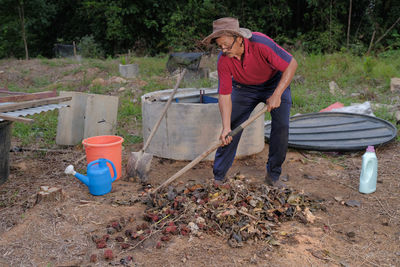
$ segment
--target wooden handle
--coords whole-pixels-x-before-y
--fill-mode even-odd
[[[163,183],[159,186],[153,191],[151,193],[153,194],[157,192],[157,191],[170,183],[182,175],[187,171],[198,163],[205,158],[215,150],[222,144],[221,141],[216,141],[218,142],[213,143],[208,149],[179,171],[175,174],[169,178]],[[228,135],[233,137],[262,115],[268,110],[268,105],[265,105],[265,107],[253,116],[244,122],[233,130]]]
[[[142,150],[143,152],[146,150],[150,143],[161,122],[169,107],[175,94],[176,94],[178,88],[186,72],[186,68],[185,70],[184,68],[181,74],[178,78],[177,82],[163,110],[161,115],[156,123],[152,129],[150,134]]]
[[[26,123],[32,123],[35,121],[32,119],[27,118],[23,118],[16,116],[11,116],[7,114],[3,113],[0,113],[0,119],[11,121],[21,122]]]

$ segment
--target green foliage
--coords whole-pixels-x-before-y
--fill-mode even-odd
[[[137,1],[115,0],[85,0],[75,1],[61,0],[57,1],[43,0],[20,1],[21,5],[12,0],[2,0],[0,7],[0,57],[24,57],[24,49],[18,8],[24,8],[26,36],[31,57],[42,55],[46,57],[53,56],[53,46],[59,39],[66,43],[81,42],[88,47],[84,48],[84,56],[97,57],[112,56],[123,53],[129,49],[139,55],[154,55],[171,51],[205,50],[200,41],[211,32],[213,19],[228,16],[239,18],[241,26],[265,33],[281,44],[286,44],[312,53],[340,51],[344,47],[358,55],[364,55],[375,32],[375,41],[386,33],[400,15],[400,2],[392,0],[388,1],[378,0],[360,0],[353,4],[350,29],[350,45],[346,47],[349,0],[316,1],[311,0],[284,1],[280,0],[260,1],[253,0],[241,1],[190,0],[186,1],[173,0],[167,1],[151,0]],[[386,36],[372,47],[376,51],[400,48],[400,38],[397,24]]]
[[[93,36],[89,35],[90,36],[86,36],[82,37],[79,43],[80,53],[83,57],[94,58],[103,58],[104,56],[104,52],[102,48],[101,48],[99,44],[97,44]]]
[[[368,56],[364,58],[363,66],[366,78],[367,77],[369,77],[372,72],[373,69],[375,64],[373,58]]]

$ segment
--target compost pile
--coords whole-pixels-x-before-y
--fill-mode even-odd
[[[203,233],[220,235],[228,239],[229,244],[233,247],[242,246],[245,240],[261,240],[268,241],[273,240],[273,232],[280,222],[297,219],[305,223],[313,221],[315,217],[311,212],[322,208],[321,203],[311,199],[304,194],[287,189],[272,188],[264,184],[255,184],[247,183],[243,175],[238,174],[229,182],[220,186],[195,184],[179,191],[171,187],[163,193],[156,195],[152,200],[147,202],[148,208],[144,216],[147,221],[156,224],[156,229],[162,229],[163,235],[160,240],[169,239],[171,234],[180,234],[185,235],[189,233],[199,236]],[[167,219],[175,221],[166,224],[161,222]]]
[[[324,209],[320,201],[314,200],[300,192],[296,192],[290,189],[279,189],[270,187],[264,184],[256,184],[248,183],[243,175],[238,174],[227,183],[219,186],[211,185],[193,184],[180,188],[171,187],[151,197],[145,193],[142,200],[147,206],[144,216],[145,223],[138,223],[135,219],[136,227],[128,227],[129,223],[123,220],[111,222],[107,227],[107,234],[100,238],[94,236],[93,240],[99,249],[109,247],[109,241],[110,237],[120,245],[111,247],[119,247],[123,250],[132,250],[149,238],[153,236],[155,240],[155,247],[160,248],[175,235],[204,237],[203,233],[225,237],[231,247],[241,247],[249,241],[262,241],[271,243],[275,241],[274,234],[280,222],[291,220],[299,220],[304,223],[314,222],[315,216],[311,213],[317,210]],[[121,231],[121,235],[114,238],[113,235]]]

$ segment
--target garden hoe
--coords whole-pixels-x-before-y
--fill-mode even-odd
[[[175,174],[168,179],[154,190],[152,191],[151,192],[150,196],[153,197],[160,189],[169,184],[181,176],[187,171],[193,167],[202,160],[215,150],[220,146],[221,146],[221,141],[219,140],[214,143],[204,152],[183,168]],[[253,116],[248,119],[229,133],[228,136],[232,136],[232,137],[236,135],[268,110],[268,105],[265,105],[265,107]]]
[[[177,69],[183,69],[178,78],[175,86],[158,120],[155,124],[151,131],[149,136],[146,141],[142,149],[138,152],[131,152],[127,165],[127,177],[138,177],[142,183],[146,183],[152,160],[153,156],[151,153],[147,153],[145,152],[148,147],[160,124],[169,107],[186,72],[186,69],[197,70],[201,59],[202,53],[175,53],[171,54],[167,63],[167,68],[171,73]]]

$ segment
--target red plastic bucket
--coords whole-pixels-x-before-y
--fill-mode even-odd
[[[117,173],[117,179],[119,179],[121,175],[122,146],[123,138],[118,136],[111,136],[108,135],[104,136],[96,136],[84,139],[82,142],[85,148],[86,153],[87,165],[91,162],[100,158],[104,158],[112,161],[116,169]],[[110,164],[108,162],[107,164],[110,170],[111,176],[112,177],[115,175]]]

